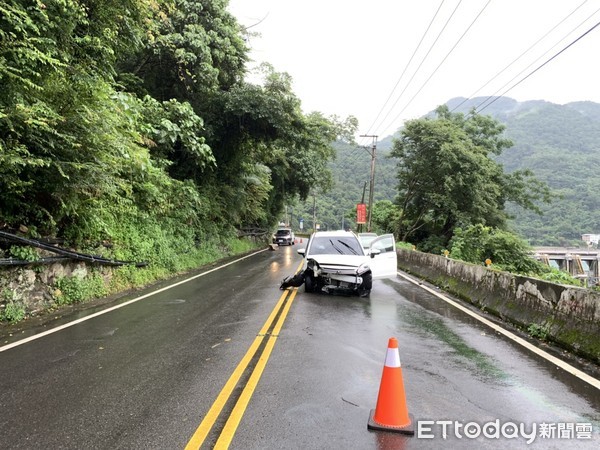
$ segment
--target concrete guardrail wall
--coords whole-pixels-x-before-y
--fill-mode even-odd
[[[514,275],[482,266],[467,263],[436,255],[409,250],[398,249],[398,265],[400,269],[433,283],[448,292],[526,330],[533,325],[544,333],[547,339],[564,348],[600,364],[600,293],[586,289],[556,284],[537,279]]]

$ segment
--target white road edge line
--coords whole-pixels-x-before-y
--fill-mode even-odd
[[[600,389],[600,380],[594,378],[582,371],[542,350],[511,332],[497,325],[491,321],[482,317],[476,313],[454,301],[440,293],[426,286],[421,282],[410,277],[400,272],[397,272],[398,275],[407,280],[420,287],[486,325],[524,347],[554,364],[569,373],[597,388]]]
[[[87,316],[34,335],[23,339],[0,347],[0,352],[2,352],[24,344],[70,327],[99,316],[129,305],[151,296],[165,291],[216,271],[268,250],[269,249],[263,249],[222,265],[180,281],[147,294],[137,297],[133,299]]]

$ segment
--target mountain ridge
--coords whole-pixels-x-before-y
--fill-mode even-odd
[[[543,100],[531,100],[520,102],[509,97],[499,97],[482,111],[481,115],[489,115],[506,126],[505,135],[515,144],[496,158],[508,172],[529,169],[542,181],[546,182],[558,197],[549,205],[539,205],[545,215],[541,216],[508,203],[507,211],[515,218],[509,222],[511,227],[533,245],[573,246],[582,244],[581,235],[587,233],[600,233],[600,176],[600,104],[589,101],[572,102],[561,105]],[[321,205],[317,209],[317,217],[323,217],[323,222],[332,222],[331,227],[342,225],[339,219],[343,214],[351,218],[353,206],[361,200],[364,183],[369,180],[370,160],[369,151],[346,144],[336,143],[338,158],[330,165],[336,185],[330,194],[319,196]],[[396,160],[388,157],[393,141],[394,135],[384,138],[377,144],[374,200],[395,200],[395,186]],[[489,101],[487,97],[479,97],[466,100],[463,96],[449,99],[446,105],[455,112],[469,113],[472,108]]]

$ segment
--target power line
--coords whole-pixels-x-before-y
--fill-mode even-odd
[[[440,68],[462,40],[479,18],[491,2],[491,0],[488,0],[487,2],[460,37],[435,69],[404,107],[394,118],[389,124],[388,126],[383,129],[383,131],[387,130],[393,124],[420,93],[427,84]]]
[[[465,103],[472,98],[479,92],[486,87],[520,59],[532,49],[536,46],[551,33],[562,24],[585,4],[589,0],[585,0],[568,15],[559,22],[522,53],[499,72],[495,75],[482,86],[472,93],[469,97],[465,99],[452,109],[452,113],[459,108]]]
[[[391,107],[388,112],[380,122],[380,124],[384,122],[389,116],[393,110],[396,105],[402,97],[404,93],[408,88],[431,52],[440,38],[443,33],[462,2],[462,0],[460,0],[454,9],[452,13],[438,34],[436,38],[421,61],[419,65],[392,106]]]
[[[442,0],[427,28],[423,34],[418,44],[412,54],[409,60],[397,81],[373,122],[370,126],[365,134],[368,135],[371,130],[376,123],[382,113],[393,95],[400,82],[404,76],[407,70],[421,46],[424,40],[437,16],[443,5],[445,0]]]
[[[487,105],[476,112],[479,112],[491,105],[501,97],[532,75],[565,51],[592,31],[600,25],[600,21],[591,28],[576,39],[553,56],[520,80],[505,91],[504,91],[500,97],[497,97]]]
[[[532,63],[520,72],[508,82],[506,83],[492,95],[488,97],[474,108],[478,112],[483,110],[498,100],[498,98],[503,96],[508,92],[532,75],[555,58],[597,27],[600,23],[599,22],[576,39],[557,53],[509,88],[503,92],[499,97],[495,95],[513,81],[542,57],[538,58]],[[597,13],[600,9],[598,9],[577,26],[574,30],[572,30],[566,35],[557,42],[559,42],[565,39],[570,34]],[[482,107],[484,104],[492,98],[494,99],[488,104]]]

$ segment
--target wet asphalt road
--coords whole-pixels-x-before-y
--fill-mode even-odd
[[[306,294],[301,287],[294,297],[277,289],[281,278],[294,272],[301,261],[295,246],[266,251],[86,321],[22,345],[0,351],[0,448],[139,449],[184,449],[233,372],[254,342],[261,342],[257,355],[272,343],[272,353],[263,357],[264,370],[231,438],[231,449],[372,449],[451,448],[598,448],[600,443],[600,391],[540,358],[401,277],[390,280],[376,280],[370,298],[363,298]],[[432,421],[422,432],[431,438],[367,431],[367,420],[376,403],[388,338],[398,337],[408,408],[417,422]],[[444,440],[440,421],[480,424],[524,423],[528,434],[538,427],[531,446],[520,433],[506,439],[512,428],[494,438],[456,436],[454,426],[449,426]],[[208,434],[202,448],[213,448],[244,387],[252,379],[262,361],[255,355]],[[543,425],[563,429],[563,438],[543,439],[540,429]],[[271,316],[281,320],[281,329],[260,333]],[[592,425],[591,439],[584,439],[587,423]],[[16,338],[6,337],[0,342],[11,344]],[[575,435],[575,427],[583,426],[583,433]],[[278,307],[283,299],[290,311]]]

